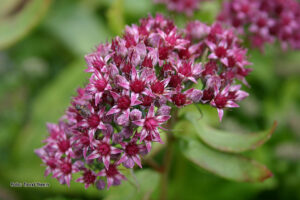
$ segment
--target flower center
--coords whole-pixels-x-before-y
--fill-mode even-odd
[[[113,58],[113,59],[116,64],[118,68],[122,62],[122,56],[118,55],[114,55]]]
[[[101,69],[105,64],[103,61],[97,59],[93,61],[92,62],[93,67],[94,67],[98,70],[100,71]]]
[[[229,93],[228,91],[227,99],[231,99],[234,100],[237,96],[236,91],[230,91]]]
[[[153,67],[152,59],[149,57],[145,57],[144,62],[143,60],[142,66],[150,68],[154,68]]]
[[[215,51],[216,56],[220,58],[225,57],[227,53],[226,49],[222,46],[220,46],[216,48]]]
[[[118,174],[118,170],[116,168],[113,164],[110,164],[108,170],[106,170],[106,173],[108,177],[112,177]]]
[[[131,102],[130,98],[126,95],[121,97],[118,99],[118,107],[121,109],[126,109],[130,107]]]
[[[63,163],[61,166],[61,171],[65,174],[70,174],[72,170],[72,166],[71,163]]]
[[[217,68],[217,66],[216,62],[212,61],[211,61],[207,63],[206,62],[205,69],[202,73],[204,76],[209,75],[213,75],[215,72]]]
[[[129,156],[133,156],[139,153],[139,149],[137,145],[134,143],[129,143],[126,147],[125,151]]]
[[[182,81],[180,76],[178,75],[173,75],[170,80],[169,85],[171,87],[175,88],[182,83],[180,82]]]
[[[128,64],[125,64],[122,70],[123,73],[130,74],[132,67],[130,63],[126,63]]]
[[[234,57],[230,56],[229,58],[228,56],[228,67],[234,67],[236,63],[236,61]]]
[[[125,36],[124,34],[124,38],[126,41],[126,48],[128,48],[132,46],[135,46],[136,44],[136,43],[133,36],[130,34],[126,34]]]
[[[95,182],[96,178],[95,174],[94,176],[93,173],[89,170],[85,172],[84,171],[83,179],[85,183],[92,184]]]
[[[100,145],[99,143],[98,150],[98,151],[101,155],[105,156],[110,154],[110,148],[109,144],[105,143],[101,143]]]
[[[137,79],[135,80],[132,82],[131,81],[130,87],[132,91],[136,93],[140,93],[144,91],[145,87],[145,83],[142,81]]]
[[[184,63],[182,67],[180,67],[178,71],[183,75],[187,77],[192,75],[192,73],[191,64],[189,63]]]
[[[112,106],[114,105],[114,100],[110,93],[107,91],[105,91],[102,96],[102,100],[103,102],[108,104]]]
[[[152,130],[158,126],[158,123],[156,119],[154,118],[147,118],[145,122],[145,128],[149,130]]]
[[[97,83],[96,81],[95,86],[99,92],[105,91],[103,90],[106,88],[107,82],[104,80],[97,80]]]
[[[58,146],[61,152],[65,152],[70,148],[70,144],[69,140],[63,140],[58,142]]]
[[[88,123],[90,127],[91,126],[93,128],[95,128],[99,125],[100,121],[100,117],[96,114],[91,115],[88,119]]]
[[[152,98],[148,96],[144,96],[143,98],[143,102],[142,105],[145,106],[150,106],[152,104],[153,100]]]
[[[166,60],[168,57],[169,51],[169,47],[159,47],[159,59],[164,60]]]
[[[166,63],[163,65],[162,72],[172,71],[172,69],[173,69],[171,64],[170,63]]]
[[[190,54],[188,48],[186,48],[179,51],[179,57],[182,59],[189,59],[191,55]]]
[[[172,99],[175,105],[179,106],[183,106],[186,102],[186,95],[182,94],[176,94],[174,95],[173,95]]]
[[[157,83],[152,84],[151,88],[153,92],[159,94],[163,94],[164,90],[164,86],[163,83],[162,83],[159,81],[155,82]]]
[[[55,162],[56,164],[55,159],[49,159],[51,160],[47,160],[46,165],[50,167],[51,169],[55,169],[56,167],[56,166]]]
[[[207,101],[211,101],[213,99],[214,95],[214,90],[210,88],[203,91],[203,93],[202,100]]]
[[[257,25],[262,28],[262,27],[266,26],[267,22],[266,19],[262,18],[261,18],[257,21]]]
[[[221,95],[217,95],[214,100],[217,108],[224,108],[227,102],[227,98],[226,97]]]

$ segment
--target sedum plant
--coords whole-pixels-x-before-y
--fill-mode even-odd
[[[211,128],[199,118],[195,111],[189,111],[179,117],[179,112],[184,107],[191,104],[198,106],[206,104],[217,109],[220,121],[222,120],[224,109],[238,107],[237,103],[247,97],[248,93],[240,89],[242,84],[248,85],[245,78],[252,69],[247,68],[249,64],[246,56],[247,50],[241,47],[241,43],[232,30],[223,28],[220,24],[216,23],[210,26],[198,21],[190,22],[184,29],[180,29],[170,20],[158,14],[154,17],[150,16],[140,20],[140,24],[126,27],[122,37],[116,37],[111,42],[98,45],[95,51],[85,57],[87,64],[86,72],[90,73],[89,81],[84,87],[77,90],[77,95],[71,99],[70,106],[57,124],[47,123],[49,135],[43,142],[44,146],[35,151],[46,167],[45,175],[51,175],[62,184],[70,185],[74,173],[78,173],[82,176],[74,181],[84,183],[86,188],[92,185],[101,190],[116,185],[127,179],[122,172],[125,168],[142,168],[144,162],[148,165],[162,174],[162,200],[166,194],[167,177],[173,143],[180,144],[183,155],[197,165],[223,177],[239,181],[261,181],[271,176],[271,172],[264,166],[254,161],[232,153],[237,153],[254,149],[262,144],[269,138],[273,131],[265,131],[257,134],[243,135],[222,132]],[[154,163],[144,156],[150,153],[154,143],[163,143],[166,142],[166,153],[162,167]],[[178,125],[185,123],[183,128],[192,127],[193,134],[184,136],[178,132]],[[167,141],[161,140],[161,134],[167,135]]]
[[[262,49],[266,43],[272,43],[275,41],[279,41],[283,49],[287,49],[289,47],[293,49],[300,49],[300,36],[299,32],[300,22],[300,5],[298,1],[294,0],[231,0],[229,1],[224,1],[221,12],[218,17],[219,21],[234,27],[240,35],[245,35],[250,41],[252,46]]]
[[[188,16],[192,16],[196,10],[197,11],[199,9],[201,2],[205,1],[209,1],[207,0],[154,0],[154,3],[164,4],[167,8],[168,10],[186,14]]]

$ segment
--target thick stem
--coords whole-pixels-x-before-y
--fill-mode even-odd
[[[154,160],[150,157],[148,158],[143,160],[145,164],[146,163],[148,165],[154,170],[160,173],[163,173],[164,171],[164,170],[160,165],[155,162],[155,160]]]
[[[172,159],[173,149],[174,137],[172,132],[171,132],[177,120],[178,109],[176,108],[175,107],[172,111],[171,115],[171,119],[169,120],[167,128],[171,131],[167,133],[167,136],[166,149],[163,161],[163,172],[161,175],[161,189],[160,200],[165,200],[167,199],[168,187],[168,177],[171,165]]]

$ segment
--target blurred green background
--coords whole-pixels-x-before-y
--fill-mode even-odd
[[[182,26],[186,17],[166,12],[163,6],[153,5],[151,0],[18,0],[1,0],[0,9],[0,200],[31,199],[63,200],[88,199],[146,199],[150,196],[155,200],[159,191],[158,175],[147,169],[137,172],[137,179],[141,181],[139,191],[135,194],[135,188],[126,183],[109,191],[98,191],[92,188],[85,190],[82,184],[72,182],[70,188],[60,185],[56,179],[43,176],[45,167],[40,167],[41,161],[32,151],[41,146],[41,142],[47,135],[45,122],[57,122],[58,118],[62,115],[77,87],[85,85],[87,74],[82,72],[85,68],[84,55],[92,51],[98,43],[109,41],[113,37],[121,33],[126,24],[137,23],[139,18],[144,17],[149,13],[161,12],[174,18],[177,25]],[[216,110],[203,108],[205,117],[215,126],[231,131],[246,133],[269,128],[275,119],[279,122],[278,128],[269,142],[255,151],[246,154],[267,165],[275,176],[262,183],[238,183],[222,179],[205,171],[200,171],[182,157],[181,153],[175,152],[170,176],[169,199],[196,200],[239,200],[243,199],[250,200],[258,199],[267,200],[300,200],[300,52],[282,52],[278,44],[267,46],[264,53],[254,50],[248,51],[254,70],[248,78],[251,88],[246,89],[251,96],[241,103],[241,108],[227,111],[222,123],[218,123]],[[211,24],[218,10],[218,1],[207,3],[193,17]],[[47,182],[52,185],[47,188],[11,188],[10,182],[24,182]]]

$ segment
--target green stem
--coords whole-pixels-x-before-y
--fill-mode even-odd
[[[168,177],[171,166],[173,150],[173,144],[175,139],[172,132],[168,132],[167,135],[166,149],[163,161],[163,172],[161,175],[161,189],[160,200],[165,200],[167,199],[168,187]],[[167,128],[170,130],[172,130],[177,120],[178,109],[177,108],[173,108],[171,114],[171,119],[169,120]]]

